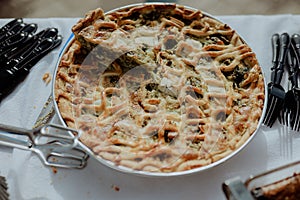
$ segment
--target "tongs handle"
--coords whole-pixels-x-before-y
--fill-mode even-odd
[[[69,128],[58,125],[51,124],[47,124],[39,128],[31,130],[24,129],[12,126],[0,124],[0,130],[5,132],[0,132],[0,145],[16,148],[24,150],[28,150],[36,153],[46,166],[60,167],[65,168],[75,168],[80,169],[85,167],[87,163],[88,155],[85,151],[78,146],[78,137],[80,136],[80,132],[74,129]],[[22,139],[11,136],[11,134],[15,134],[20,135],[27,136],[26,140],[22,140]],[[58,131],[67,131],[68,133],[63,134]]]
[[[0,131],[3,131],[9,134],[13,134],[18,135],[25,136],[28,138],[29,142],[29,147],[34,146],[43,146],[52,145],[52,144],[57,142],[58,141],[62,144],[61,146],[65,147],[72,148],[76,146],[78,141],[78,138],[80,135],[78,131],[73,129],[64,127],[62,126],[51,124],[47,124],[39,128],[31,130],[26,129],[13,126],[10,125],[0,124]],[[72,132],[67,134],[62,134],[58,132],[58,130],[66,132]],[[52,130],[54,130],[55,133],[51,133]],[[47,140],[52,139],[51,142]]]
[[[12,126],[8,125],[0,124],[0,130],[4,132],[0,132],[0,144],[4,146],[13,147],[14,147],[25,150],[29,150],[32,145],[33,138],[33,134],[28,130]],[[11,134],[26,136],[26,140],[23,140],[19,138],[13,137]]]

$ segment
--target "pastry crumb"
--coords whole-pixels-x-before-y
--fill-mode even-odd
[[[47,86],[51,81],[51,77],[49,72],[48,72],[44,74],[42,78],[42,79],[46,84]]]
[[[118,191],[116,192],[120,191],[120,188],[118,186],[114,185],[110,186],[116,191]]]
[[[55,167],[51,167],[53,173],[56,174],[57,172],[57,168]]]

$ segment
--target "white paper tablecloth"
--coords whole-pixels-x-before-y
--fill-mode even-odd
[[[70,199],[74,200],[89,199],[120,199],[124,200],[159,199],[214,200],[225,199],[220,185],[227,179],[238,176],[244,180],[252,174],[256,174],[293,161],[300,160],[300,133],[292,132],[276,123],[272,129],[264,127],[261,128],[251,142],[238,154],[224,163],[206,171],[187,176],[164,178],[150,178],[121,173],[106,167],[91,158],[87,167],[82,170],[73,170],[59,169],[56,174],[49,168],[44,167],[36,155],[26,151],[0,147],[0,174],[8,179],[9,191],[12,200],[28,199],[46,199],[57,200]],[[35,121],[43,105],[51,91],[51,84],[47,85],[42,81],[43,74],[47,72],[53,74],[58,55],[63,46],[62,44],[60,48],[50,53],[34,67],[24,83],[18,87],[16,91],[0,103],[0,122],[27,128],[31,128]],[[243,37],[256,53],[259,61],[264,70],[267,81],[269,82],[271,61],[271,46],[270,39],[272,34],[276,32],[280,33],[287,32],[291,34],[300,32],[300,16],[288,15],[262,16],[249,15],[251,16],[218,16],[222,21],[227,23]],[[40,30],[47,27],[57,27],[65,42],[71,33],[70,28],[78,19],[62,18],[52,18],[48,19],[23,19],[28,23],[37,23]],[[10,19],[0,19],[0,25],[4,25]]]

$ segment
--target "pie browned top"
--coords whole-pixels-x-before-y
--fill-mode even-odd
[[[137,170],[156,172],[173,172],[193,169],[210,164],[229,155],[247,141],[257,128],[264,105],[264,79],[255,54],[236,32],[227,25],[197,10],[190,9],[174,4],[141,4],[105,14],[101,9],[92,10],[72,28],[75,37],[64,53],[58,68],[55,85],[55,95],[59,110],[67,125],[84,131],[80,140],[98,156],[115,164]]]

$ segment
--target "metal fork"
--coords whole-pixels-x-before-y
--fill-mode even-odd
[[[284,88],[280,85],[284,70],[284,66],[286,61],[287,50],[289,49],[290,43],[290,38],[288,34],[284,33],[280,35],[279,42],[280,46],[279,55],[279,61],[276,67],[272,67],[271,80],[271,81],[268,85],[268,98],[267,111],[264,119],[263,122],[266,126],[271,127],[274,123],[278,117],[282,108],[284,101],[285,96],[285,92]],[[273,41],[274,37],[272,37]]]
[[[298,82],[298,74],[300,63],[300,36],[299,34],[295,34],[292,36],[291,43],[292,49],[294,54],[296,66],[295,64],[295,74],[292,78],[292,82],[294,98],[294,102],[289,102],[294,105],[291,114],[291,120],[290,118],[291,123],[290,125],[291,129],[295,131],[299,131],[300,129],[300,90]]]
[[[87,163],[88,155],[85,151],[77,147],[78,139],[80,136],[80,132],[76,130],[57,125],[51,124],[47,124],[35,129],[31,130],[21,128],[12,126],[0,124],[0,130],[5,132],[0,132],[0,145],[2,145],[10,147],[14,147],[25,150],[29,150],[37,154],[42,161],[46,166],[58,167],[63,168],[75,168],[80,169],[85,167]],[[20,135],[18,137],[13,137],[12,134]]]
[[[295,112],[297,109],[296,95],[298,86],[297,78],[298,74],[298,69],[299,63],[296,56],[295,51],[295,50],[292,43],[289,50],[287,53],[287,62],[286,66],[288,73],[289,80],[288,85],[288,90],[285,95],[284,104],[283,102],[283,107],[280,112],[278,119],[281,124],[291,127],[293,127],[294,122],[295,118]]]

